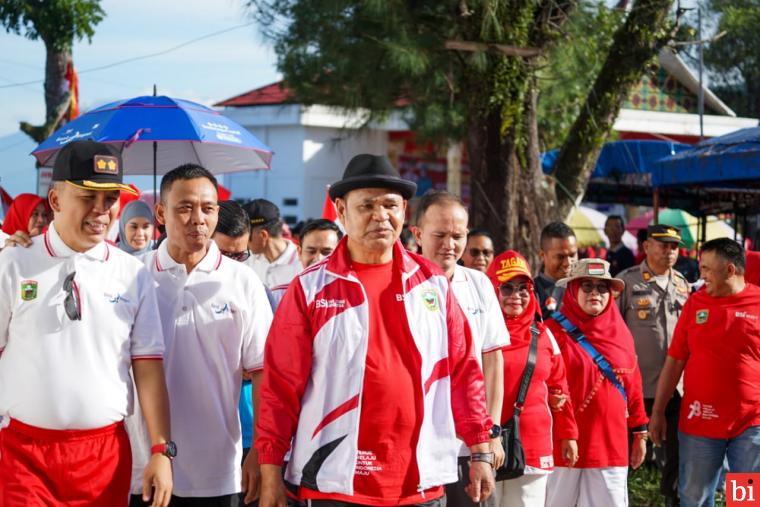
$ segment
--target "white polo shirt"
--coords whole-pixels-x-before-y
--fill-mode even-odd
[[[482,354],[502,349],[510,344],[509,333],[507,329],[493,285],[486,275],[481,272],[461,266],[456,265],[451,285],[457,300],[467,318],[470,327],[473,340],[473,352],[482,369]],[[470,452],[467,446],[463,444],[460,450],[460,456],[469,456]]]
[[[288,285],[302,269],[296,245],[290,241],[286,239],[286,248],[279,257],[270,263],[264,254],[252,254],[244,263],[252,268],[266,287],[271,288],[281,285]]]
[[[132,383],[129,372],[132,359],[161,359],[164,349],[153,279],[137,259],[104,242],[83,253],[74,252],[61,239],[53,222],[45,234],[34,237],[29,248],[16,247],[4,249],[0,256],[0,414],[30,425],[54,430],[99,428],[122,420],[132,411]],[[76,271],[75,279],[81,305],[81,321],[70,321],[64,310],[64,278]]]
[[[264,344],[272,319],[272,313],[264,287],[254,273],[245,265],[222,256],[215,242],[210,241],[208,252],[199,264],[188,274],[184,265],[176,262],[167,252],[168,241],[164,241],[157,250],[147,254],[143,259],[158,285],[158,302],[166,345],[164,365],[171,410],[171,434],[178,447],[178,455],[173,462],[175,495],[183,497],[206,497],[233,494],[241,491],[242,438],[238,410],[243,370],[254,371],[263,367]],[[141,435],[142,444],[133,442],[133,468],[132,491],[137,493],[141,489],[142,471],[149,458],[150,443],[140,422],[131,417],[127,428],[134,441]]]

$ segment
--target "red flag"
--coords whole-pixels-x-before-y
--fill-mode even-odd
[[[335,209],[335,206],[329,195],[329,186],[326,192],[326,196],[325,201],[323,207],[322,218],[330,220],[336,223],[337,219],[337,213]]]
[[[67,115],[67,121],[70,121],[78,117],[80,113],[79,106],[79,97],[78,76],[74,68],[72,60],[69,60],[66,70],[65,78],[68,83],[68,86],[71,98],[69,111]]]
[[[221,201],[226,201],[230,199],[231,195],[231,191],[225,187],[221,185],[218,185],[218,200]]]

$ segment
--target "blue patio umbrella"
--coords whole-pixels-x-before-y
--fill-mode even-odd
[[[196,163],[216,174],[264,169],[269,169],[273,152],[245,128],[220,113],[205,106],[190,101],[162,96],[143,96],[107,104],[90,111],[61,127],[32,152],[41,166],[52,167],[58,152],[65,144],[78,139],[92,139],[101,142],[114,144],[121,148],[125,174],[138,175],[163,174],[183,163]]]

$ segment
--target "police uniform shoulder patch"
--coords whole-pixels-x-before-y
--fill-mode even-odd
[[[36,299],[37,295],[38,284],[37,281],[31,280],[23,280],[21,283],[21,296],[22,300],[26,301],[30,301]]]

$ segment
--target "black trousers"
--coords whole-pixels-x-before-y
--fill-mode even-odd
[[[238,494],[233,494],[214,497],[199,497],[183,498],[172,495],[169,507],[240,507],[242,503]],[[131,495],[129,505],[129,507],[149,507],[151,504],[142,501],[141,495]]]
[[[678,441],[678,427],[681,403],[681,397],[676,391],[666,407],[665,413],[666,423],[666,439],[660,447],[654,448],[649,441],[648,446],[648,456],[652,455],[662,474],[660,490],[663,495],[671,499],[678,499],[678,476],[679,464]],[[654,399],[644,399],[646,414],[651,417]]]
[[[469,484],[470,457],[458,457],[458,482],[446,485],[445,490],[446,500],[445,507],[491,507],[495,506],[495,499],[493,494],[484,502],[474,503],[465,491],[465,487]]]

